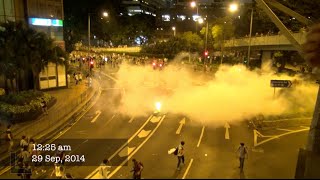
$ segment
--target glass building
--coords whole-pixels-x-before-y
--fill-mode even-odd
[[[54,44],[61,47],[63,49],[65,49],[65,44],[63,34],[63,21],[64,17],[63,6],[63,0],[0,0],[0,22],[17,21],[24,21],[30,27],[38,31],[46,33],[49,36],[54,40]],[[65,66],[59,65],[53,63],[49,63],[47,67],[40,74],[39,82],[40,86],[40,89],[45,89],[61,87],[67,87],[67,81],[66,70]],[[0,81],[0,86],[5,83]]]

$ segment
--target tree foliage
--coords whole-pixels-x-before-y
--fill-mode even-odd
[[[38,32],[35,30],[26,26],[23,22],[8,22],[0,25],[3,29],[0,33],[0,66],[3,71],[0,71],[0,74],[5,76],[6,82],[8,78],[11,83],[11,90],[15,91],[19,91],[19,85],[14,88],[13,83],[14,79],[17,85],[21,83],[21,72],[26,72],[29,70],[32,72],[34,85],[34,89],[39,89],[39,85],[38,81],[39,77],[39,73],[48,65],[48,62],[63,63],[63,58],[67,58],[67,56],[61,48],[53,45],[53,40],[48,37],[47,35],[42,32]]]
[[[203,41],[200,36],[195,33],[190,32],[186,32],[181,35],[176,37],[170,38],[168,41],[164,42],[158,42],[155,44],[143,46],[142,51],[143,53],[158,54],[164,54],[164,56],[168,57],[172,57],[179,53],[180,52],[184,51],[193,52],[197,52],[203,49]]]

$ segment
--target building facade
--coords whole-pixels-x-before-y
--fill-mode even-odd
[[[127,11],[129,16],[131,16],[137,14],[147,14],[151,15],[156,16],[159,10],[163,8],[168,7],[169,3],[169,1],[167,0],[122,0],[121,5],[126,8]]]
[[[29,25],[32,28],[40,32],[44,32],[54,40],[54,44],[61,47],[63,49],[65,49],[65,45],[63,35],[63,21],[64,17],[63,6],[63,0],[0,0],[0,22],[15,21],[23,21]],[[66,67],[63,65],[58,65],[53,63],[49,63],[47,67],[40,74],[39,79],[40,89],[46,89],[62,87],[67,87],[67,82]],[[4,84],[4,80],[0,81],[0,85]]]

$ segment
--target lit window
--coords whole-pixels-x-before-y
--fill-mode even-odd
[[[162,15],[162,20],[165,21],[170,21],[170,15]]]
[[[184,21],[186,18],[186,16],[182,15],[177,15],[178,19],[178,21]]]

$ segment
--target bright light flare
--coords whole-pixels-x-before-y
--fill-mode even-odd
[[[230,3],[229,10],[230,12],[234,12],[238,10],[238,4],[234,3],[232,3],[231,5]]]
[[[162,102],[157,102],[155,103],[156,111],[160,112],[162,104],[160,103]]]
[[[190,4],[190,5],[192,8],[196,7],[196,2],[192,1]]]
[[[107,12],[103,12],[103,16],[106,17],[108,17],[108,13]]]
[[[201,18],[198,19],[199,24],[201,24],[205,21]]]

